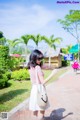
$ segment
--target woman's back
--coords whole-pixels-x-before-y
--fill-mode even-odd
[[[30,73],[31,82],[32,84],[36,84],[36,70],[38,75],[39,76],[43,76],[45,74],[43,74],[41,69],[40,66],[36,66],[35,68],[33,67],[31,67],[29,71]],[[38,83],[41,84],[41,82],[38,76]]]

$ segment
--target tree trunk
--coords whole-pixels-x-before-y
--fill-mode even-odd
[[[51,65],[51,57],[49,55],[49,68]]]

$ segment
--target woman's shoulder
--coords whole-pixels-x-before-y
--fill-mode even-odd
[[[40,69],[41,71],[41,68],[38,64],[35,68],[39,71]]]
[[[42,68],[38,65],[37,64],[35,68]]]

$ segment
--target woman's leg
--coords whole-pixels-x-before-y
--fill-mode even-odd
[[[40,118],[43,118],[45,113],[46,112],[41,110],[40,113]]]
[[[33,111],[33,116],[34,114],[37,118],[38,114],[38,111]]]

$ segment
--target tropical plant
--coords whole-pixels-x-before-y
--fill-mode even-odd
[[[48,37],[42,36],[39,34],[35,35],[31,34],[29,35],[22,36],[23,39],[25,44],[27,45],[29,40],[30,39],[31,39],[35,42],[36,46],[37,50],[38,48],[39,41],[40,42],[43,40],[45,40],[46,42],[47,38]]]
[[[42,38],[44,39],[46,43],[48,43],[49,46],[54,48],[55,50],[57,46],[56,43],[59,44],[60,44],[60,43],[62,39],[62,38],[59,37],[55,38],[54,39],[54,35],[51,35],[50,38],[44,37]]]
[[[62,48],[62,53],[67,54],[69,54],[69,51],[72,47],[72,45],[67,45],[66,48]]]
[[[7,44],[9,47],[9,54],[12,54],[15,48],[15,45],[16,47],[20,42],[20,40],[18,39],[11,40],[7,39]],[[19,47],[17,47],[17,48],[18,48]]]
[[[43,37],[39,34],[35,35],[37,36],[31,34],[30,36],[30,40],[31,38],[35,43],[38,50],[38,43],[41,42],[42,38]]]

